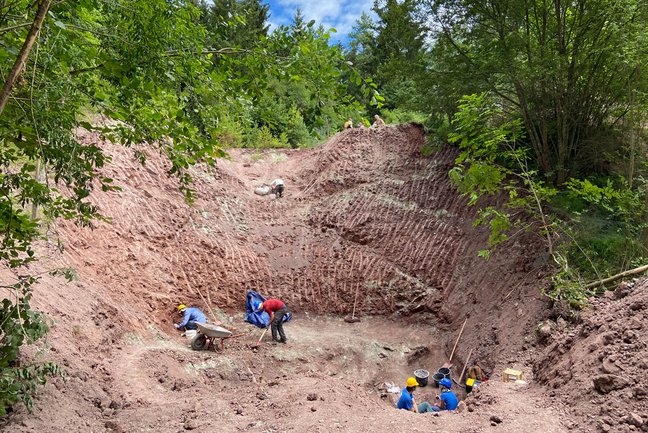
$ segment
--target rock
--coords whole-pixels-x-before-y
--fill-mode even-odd
[[[610,356],[602,361],[602,364],[601,369],[604,373],[609,374],[615,374],[619,372],[620,368],[615,365]]]
[[[318,399],[318,398],[317,394],[313,393],[309,393],[307,396],[307,400],[310,401],[314,401]]]
[[[643,421],[642,417],[632,412],[630,412],[624,419],[625,422],[631,425],[633,425],[637,427],[641,427],[643,425]]]
[[[317,410],[317,408],[313,406],[309,409],[313,412],[316,412]]]
[[[567,321],[562,317],[559,317],[556,321],[556,322],[558,329],[562,330],[566,329],[567,325]]]
[[[540,340],[546,340],[550,338],[552,333],[552,326],[550,321],[546,321],[542,323],[537,328],[537,334]]]
[[[199,426],[196,420],[191,419],[191,420],[186,421],[184,424],[184,429],[187,430],[193,430],[198,428]]]
[[[113,400],[108,407],[115,410],[117,410],[121,409],[123,405],[122,404],[121,402]]]
[[[497,423],[493,421],[490,422],[491,426],[497,426]]]
[[[502,418],[497,415],[493,415],[490,417],[490,421],[493,423],[497,424],[502,423]]]
[[[621,282],[614,291],[614,294],[617,299],[620,299],[625,297],[630,294],[632,290],[632,286],[626,282]]]
[[[602,394],[606,394],[614,390],[621,389],[628,385],[628,381],[622,377],[610,374],[603,374],[593,378],[593,383],[594,387],[598,392]]]
[[[116,433],[124,433],[124,429],[115,421],[111,420],[105,422],[104,426],[110,431]]]
[[[112,416],[114,414],[114,410],[109,408],[107,408],[103,410],[102,413],[103,416],[108,417]]]

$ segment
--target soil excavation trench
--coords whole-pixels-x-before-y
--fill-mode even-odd
[[[534,378],[534,360],[546,355],[533,337],[539,319],[548,313],[541,291],[548,273],[542,238],[523,232],[486,261],[476,255],[487,242],[488,233],[472,226],[475,211],[450,183],[447,175],[457,152],[446,146],[425,157],[420,154],[426,138],[419,125],[392,125],[376,129],[346,130],[315,149],[258,151],[234,149],[215,169],[198,166],[192,172],[197,200],[188,207],[174,180],[167,177],[168,161],[149,151],[146,167],[138,163],[133,150],[102,142],[97,134],[80,133],[81,142],[98,143],[113,160],[104,173],[123,189],[115,193],[96,191],[91,198],[111,223],[100,223],[92,230],[57,221],[53,229],[65,245],[63,252],[43,244],[41,268],[74,267],[80,280],[67,284],[45,275],[33,296],[37,308],[53,318],[47,344],[40,349],[66,369],[68,377],[51,379],[39,395],[34,414],[19,408],[1,426],[24,432],[292,432],[360,432],[402,429],[417,432],[562,432],[570,430],[567,406],[557,407]],[[417,368],[435,372],[452,353],[456,379],[468,355],[493,377],[467,397],[467,410],[460,413],[416,414],[394,409],[394,395],[385,391],[385,381],[401,387]],[[179,320],[173,309],[181,303],[215,311],[217,320],[248,335],[227,340],[224,350],[193,351],[172,325]],[[247,289],[284,300],[295,316],[286,326],[288,345],[269,345],[270,335],[255,353],[251,349],[261,331],[242,321]],[[283,198],[256,195],[254,189],[279,177],[287,183]],[[508,367],[524,370],[527,386],[500,382],[500,372]],[[417,390],[418,402],[435,398],[432,386]],[[348,324],[343,318],[352,313],[362,321]],[[455,341],[464,322],[466,327],[455,349]]]

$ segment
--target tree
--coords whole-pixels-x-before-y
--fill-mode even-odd
[[[423,23],[417,17],[417,3],[413,0],[386,0],[375,2],[373,9],[379,17],[376,27],[375,47],[372,52],[376,62],[376,79],[379,83],[387,102],[385,108],[397,108],[412,110],[416,110],[420,108],[421,95],[424,91],[421,85],[425,72],[424,61],[424,41],[427,29]]]
[[[640,65],[646,62],[646,51],[641,49],[646,39],[645,25],[648,7],[644,1],[628,0],[613,2],[602,0],[547,1],[535,0],[523,2],[511,0],[495,0],[487,2],[472,0],[437,0],[429,3],[438,28],[437,39],[447,47],[453,47],[454,55],[446,57],[453,69],[460,69],[467,80],[484,84],[499,96],[510,112],[520,114],[538,165],[548,179],[560,185],[569,177],[598,164],[604,149],[600,144],[614,139],[614,127],[629,110],[630,94],[637,88],[646,89],[646,77],[641,75]]]
[[[0,66],[5,82],[6,105],[0,115],[0,215],[0,266],[14,271],[15,281],[2,284],[9,294],[0,305],[0,415],[19,400],[30,408],[36,385],[43,382],[47,374],[54,374],[59,370],[53,364],[17,364],[16,359],[22,344],[36,342],[47,330],[44,318],[30,308],[31,288],[40,279],[25,267],[37,258],[32,245],[42,235],[38,220],[33,220],[28,210],[30,206],[38,206],[44,219],[67,218],[87,227],[101,215],[88,198],[95,185],[106,191],[115,189],[111,179],[99,175],[98,170],[109,161],[96,143],[78,143],[73,130],[80,127],[97,131],[125,144],[148,142],[169,157],[172,174],[178,176],[190,196],[188,167],[199,160],[213,163],[220,152],[213,144],[200,138],[196,127],[182,110],[191,84],[182,88],[178,83],[190,83],[194,74],[203,74],[209,63],[196,54],[202,50],[202,28],[196,25],[197,11],[191,4],[179,1],[153,0],[56,2],[43,1],[16,1],[2,4],[0,18]],[[110,126],[95,122],[97,114],[106,114],[116,122]],[[56,274],[74,277],[70,270],[52,270]]]

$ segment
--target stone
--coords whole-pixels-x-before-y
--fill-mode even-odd
[[[614,390],[622,389],[628,385],[628,381],[622,377],[610,374],[602,374],[593,378],[593,383],[594,387],[598,392],[602,394],[606,394]]]
[[[198,428],[199,427],[197,421],[192,419],[187,421],[184,424],[184,429],[187,430],[194,430]]]
[[[497,415],[493,415],[490,417],[490,421],[493,422],[497,424],[502,423],[502,418]]]
[[[609,374],[615,374],[619,372],[620,368],[614,364],[614,361],[610,358],[612,357],[607,357],[609,358],[603,359],[601,369],[604,373]]]
[[[110,431],[116,433],[123,433],[124,429],[115,421],[111,420],[105,422],[104,426]]]
[[[546,340],[551,336],[552,332],[552,327],[550,321],[546,321],[540,325],[537,329],[537,333],[538,337],[542,340]]]
[[[307,400],[310,401],[314,401],[318,399],[318,398],[317,394],[313,393],[309,393],[307,396]]]
[[[641,427],[643,425],[643,421],[642,417],[637,414],[630,412],[624,419],[625,422],[631,425],[633,425],[637,427]]]

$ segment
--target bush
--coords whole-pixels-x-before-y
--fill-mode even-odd
[[[261,149],[268,148],[290,148],[285,132],[278,137],[273,136],[269,128],[263,125],[262,127],[249,130],[245,138],[245,143],[246,147]]]

